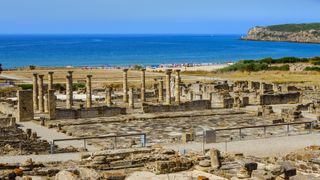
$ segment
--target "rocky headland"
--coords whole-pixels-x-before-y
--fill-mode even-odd
[[[260,26],[255,27],[249,30],[249,31],[246,36],[241,37],[242,40],[247,40],[268,41],[290,42],[309,43],[320,43],[320,23],[314,23],[310,24],[287,24],[283,25],[265,26],[264,27]]]

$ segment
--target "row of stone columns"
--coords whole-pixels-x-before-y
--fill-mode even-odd
[[[33,76],[33,105],[34,111],[38,111],[42,113],[45,112],[46,107],[45,107],[47,103],[45,103],[45,99],[44,84],[44,75],[39,75],[36,73],[34,73]],[[48,72],[48,90],[54,89],[53,88],[53,72]]]
[[[73,75],[72,77],[73,71],[68,71],[68,75],[66,77],[66,107],[67,109],[71,109],[73,104]],[[92,80],[92,75],[87,75],[86,80],[86,106],[87,108],[91,108],[92,106],[92,83],[91,78]]]
[[[167,104],[171,104],[171,88],[170,86],[172,70],[168,68],[165,72],[165,78],[166,94],[165,103]],[[123,102],[128,103],[130,99],[128,92],[128,69],[123,69]],[[181,79],[180,74],[180,70],[176,70],[175,73],[176,73],[175,80],[175,91],[174,93],[175,97],[175,101],[176,103],[180,103],[180,99],[181,93],[180,85]],[[145,94],[146,90],[145,73],[145,69],[141,69],[141,92],[140,99],[141,97],[141,102],[145,102],[146,101]],[[158,96],[159,102],[163,102],[163,81],[164,80],[160,79],[158,88]],[[129,93],[133,93],[133,90],[132,92]]]

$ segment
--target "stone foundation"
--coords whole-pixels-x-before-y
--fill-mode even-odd
[[[279,104],[295,104],[300,102],[300,93],[298,92],[294,92],[294,93],[276,94],[268,94],[260,95],[260,105],[264,105]]]
[[[71,119],[86,118],[105,117],[114,116],[122,114],[126,114],[126,108],[116,107],[100,106],[102,107],[95,107],[84,109],[56,109],[56,118],[54,119]]]
[[[146,113],[165,112],[174,112],[183,111],[200,110],[209,109],[211,108],[211,104],[210,100],[198,100],[194,101],[181,103],[180,105],[155,105],[143,103],[143,112]]]

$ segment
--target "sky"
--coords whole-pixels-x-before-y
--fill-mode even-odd
[[[261,26],[274,24],[320,22],[320,0],[0,0],[0,34],[245,34],[252,26]]]

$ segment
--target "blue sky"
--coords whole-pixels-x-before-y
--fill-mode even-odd
[[[250,27],[258,25],[265,25],[287,23],[297,23],[320,22],[320,0],[0,0],[0,34],[57,34],[82,33],[89,34],[93,33],[114,34],[151,34],[155,33],[194,34],[245,34]]]

